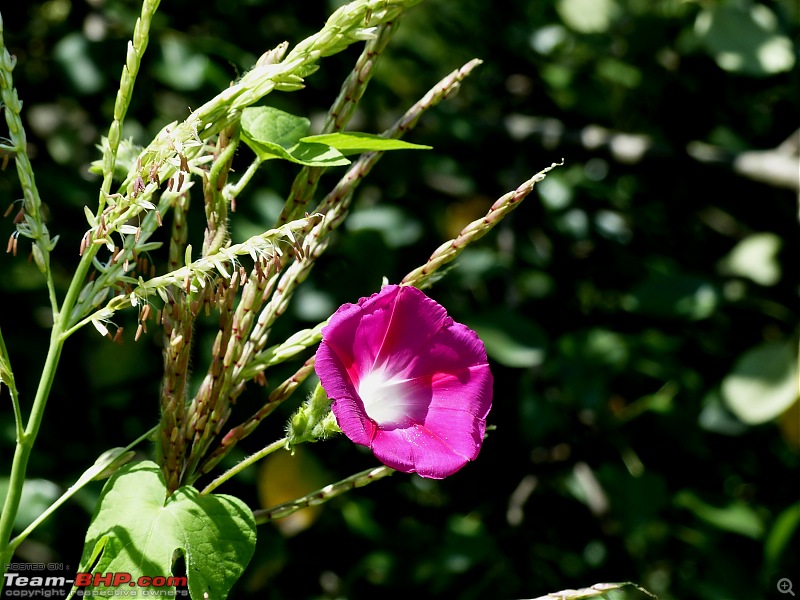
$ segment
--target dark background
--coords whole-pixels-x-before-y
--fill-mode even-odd
[[[282,525],[261,525],[256,553],[232,598],[527,598],[604,581],[635,581],[663,599],[777,599],[776,580],[788,576],[800,587],[800,409],[796,400],[798,205],[798,46],[800,11],[796,2],[702,2],[626,0],[492,3],[473,0],[428,0],[409,11],[383,59],[350,128],[379,133],[442,77],[475,56],[484,60],[455,97],[426,114],[408,140],[434,146],[431,152],[387,153],[361,188],[350,220],[276,328],[274,340],[324,319],[340,305],[376,291],[384,276],[395,283],[499,197],[554,161],[565,160],[515,213],[462,256],[454,269],[428,292],[457,319],[477,329],[487,344],[496,383],[489,435],[478,460],[444,482],[398,474]],[[127,0],[50,0],[3,8],[5,41],[19,62],[14,72],[49,230],[62,236],[53,257],[60,294],[66,290],[86,225],[81,207],[95,205],[100,181],[87,170],[110,120],[121,67],[139,5]],[[262,52],[287,39],[292,45],[318,30],[336,3],[229,0],[203,3],[175,0],[160,6],[124,133],[145,144],[163,125],[186,115],[248,69]],[[157,422],[161,361],[158,332],[133,343],[132,315],[121,315],[126,344],[114,346],[89,327],[68,342],[31,465],[21,521],[31,520],[105,449],[126,444]],[[20,256],[0,255],[0,320],[25,408],[30,406],[44,359],[50,318],[44,284],[20,242]],[[298,459],[269,471],[254,469],[218,491],[239,495],[254,507],[279,488],[301,494],[376,463],[341,437],[309,447]],[[76,563],[101,484],[95,482],[62,508],[19,549],[22,560]],[[292,165],[271,163],[239,200],[231,224],[237,241],[271,225],[296,171]],[[304,91],[268,96],[267,103],[319,122],[361,50],[356,47],[325,60]],[[232,460],[277,439],[300,394],[282,414],[267,421]],[[10,464],[14,438],[11,408],[4,393],[0,445],[4,465]],[[1,209],[21,195],[12,162],[0,176]],[[255,385],[242,399],[234,419],[247,417],[265,396]],[[644,151],[630,156],[618,135],[596,144],[597,132],[634,135]],[[195,371],[201,376],[212,329],[200,329]],[[741,159],[753,151],[776,168],[741,171]],[[293,363],[267,376],[274,386],[300,365]],[[0,222],[0,238],[14,231],[9,217]],[[243,170],[250,155],[242,147],[236,163]]]

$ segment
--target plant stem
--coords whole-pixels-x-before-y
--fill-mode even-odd
[[[385,465],[363,471],[320,489],[306,496],[267,509],[252,511],[257,524],[262,524],[280,518],[288,516],[301,509],[322,504],[333,498],[351,490],[365,486],[373,482],[393,474],[395,470]]]
[[[230,469],[215,479],[202,490],[201,494],[206,495],[215,489],[220,485],[248,467],[275,451],[285,447],[288,438],[281,438],[252,455],[246,458]]]
[[[328,133],[341,131],[346,127],[366,89],[374,71],[374,67],[397,27],[398,20],[384,22],[378,27],[375,36],[367,42],[355,65],[354,69],[342,85],[340,92],[330,109],[320,133]],[[298,218],[304,211],[313,197],[320,179],[326,168],[304,166],[294,180],[291,190],[277,223],[282,224]]]
[[[446,242],[436,249],[425,264],[408,273],[401,282],[401,285],[409,285],[423,289],[436,279],[436,271],[442,266],[452,261],[470,244],[481,238],[495,226],[510,212],[516,208],[527,195],[532,191],[535,184],[543,180],[548,172],[557,167],[563,165],[563,162],[552,164],[535,175],[512,191],[499,198],[490,208],[485,216],[472,222],[462,229],[457,237]]]
[[[19,508],[26,471],[32,448],[40,428],[47,401],[63,345],[60,322],[58,320],[51,333],[51,341],[39,386],[34,401],[26,428],[22,435],[18,438],[9,479],[8,489],[0,518],[0,561],[4,565],[11,562],[13,550],[8,543],[16,516]]]
[[[6,346],[0,330],[0,384],[5,384],[9,389],[14,413],[16,437],[20,438],[23,433],[23,419],[20,406],[18,393]]]
[[[136,21],[132,38],[128,45],[125,64],[122,70],[121,80],[115,101],[113,120],[108,132],[107,143],[103,149],[103,180],[99,194],[97,216],[99,217],[105,207],[106,197],[110,190],[112,184],[114,168],[122,135],[122,125],[132,98],[134,85],[149,38],[149,31],[152,19],[157,10],[160,0],[143,0],[140,17]]]
[[[16,136],[17,169],[25,194],[25,211],[34,218],[25,223],[32,228],[29,237],[34,238],[34,259],[46,277],[53,314],[53,324],[49,347],[39,384],[24,432],[17,426],[17,441],[6,495],[0,520],[0,558],[2,566],[11,562],[15,546],[10,545],[9,541],[20,503],[29,459],[42,422],[64,343],[73,330],[69,329],[70,315],[99,246],[91,245],[82,256],[60,310],[49,266],[49,253],[52,248],[48,232],[41,219],[39,208],[41,203],[33,181],[32,168],[28,159],[24,142],[24,130],[18,127],[20,103],[11,85],[11,73],[13,63],[2,43],[2,21],[0,18],[0,45],[3,51],[3,101],[7,105],[6,116],[12,136]],[[133,84],[146,45],[150,22],[160,0],[145,0],[134,33],[134,41],[130,45],[115,109],[114,120],[109,135],[109,147],[104,153],[104,171],[106,176],[100,192],[98,215],[102,212],[108,190],[121,134],[121,127],[132,93]],[[0,584],[2,590],[4,579]]]
[[[58,508],[78,491],[91,481],[105,478],[111,476],[105,471],[113,465],[114,471],[130,460],[134,454],[131,449],[148,438],[158,430],[155,426],[124,448],[115,448],[111,457],[105,458],[109,451],[105,453],[88,469],[51,505],[24,530],[9,543],[9,549],[13,552],[32,531],[52,514]]]
[[[69,321],[69,316],[80,291],[81,285],[92,263],[92,258],[98,247],[94,246],[86,251],[80,261],[60,311],[54,313],[54,323],[51,332],[50,343],[38,387],[27,423],[22,432],[21,415],[18,430],[17,441],[9,479],[8,488],[0,517],[0,564],[4,565],[10,563],[14,549],[8,545],[15,519],[18,512],[29,459],[36,438],[40,429],[46,406],[64,344],[68,336],[66,331]],[[4,580],[0,584],[1,591]]]
[[[15,235],[22,235],[33,240],[32,257],[36,265],[45,277],[50,301],[53,312],[57,311],[57,302],[54,283],[50,266],[49,254],[58,238],[52,240],[44,221],[41,208],[42,204],[27,150],[27,139],[21,116],[22,104],[13,85],[12,72],[16,64],[16,58],[10,55],[4,44],[3,37],[3,21],[0,15],[0,99],[8,128],[16,165],[17,173],[23,192],[23,206],[20,212],[21,218],[16,227]]]

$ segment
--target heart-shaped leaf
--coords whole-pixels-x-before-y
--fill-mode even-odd
[[[301,140],[308,132],[311,122],[303,117],[299,117],[272,107],[260,106],[243,109],[241,121],[242,140],[263,160],[279,158],[307,166],[341,166],[351,163],[339,151],[329,145]]]
[[[255,522],[251,511],[240,499],[224,495],[202,495],[193,487],[182,487],[168,497],[164,478],[159,467],[153,462],[145,461],[119,470],[107,483],[102,492],[97,509],[87,534],[79,571],[100,574],[130,574],[131,580],[122,583],[127,596],[137,597],[144,588],[135,587],[139,577],[171,577],[174,563],[180,557],[184,559],[189,591],[192,598],[225,598],[235,582],[241,575],[253,554],[256,540]]]
[[[797,384],[798,378],[796,349],[793,344],[779,341],[769,341],[749,349],[737,360],[729,374],[723,379],[721,388],[724,399],[731,410],[742,422],[752,425],[760,424],[776,418],[798,400]]]
[[[241,119],[242,133],[253,140],[278,146],[287,150],[297,144],[301,138],[307,135],[310,125],[310,119],[293,115],[272,107],[261,106],[259,107],[250,107],[243,110]]]

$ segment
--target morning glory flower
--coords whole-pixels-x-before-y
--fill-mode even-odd
[[[491,407],[493,382],[484,345],[475,332],[450,318],[443,307],[417,289],[409,286],[389,285],[370,297],[340,307],[322,330],[322,341],[316,356],[316,372],[325,391],[332,400],[332,409],[340,429],[352,442],[369,447],[381,462],[399,471],[437,479],[451,475],[477,456],[483,441],[486,417]]]

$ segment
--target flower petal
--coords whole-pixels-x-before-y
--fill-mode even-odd
[[[340,428],[353,442],[369,447],[382,462],[402,472],[416,472],[425,477],[438,478],[450,475],[478,456],[483,440],[486,417],[491,407],[493,381],[483,344],[475,332],[451,319],[440,305],[413,287],[387,286],[377,294],[339,308],[322,331],[323,340],[317,353],[316,371],[327,394],[333,400],[332,408]]]
[[[377,432],[372,448],[374,454],[383,463],[399,471],[407,473],[417,473],[423,477],[439,479],[449,476],[461,469],[470,459],[454,452],[446,442],[423,426],[417,425],[409,428]]]
[[[344,364],[328,344],[322,343],[316,354],[315,370],[328,397],[334,400],[332,407],[336,415],[339,426],[353,442],[366,446],[370,445],[375,433],[376,426],[374,422],[368,418],[362,402],[357,393],[351,380],[347,375],[347,370]]]

